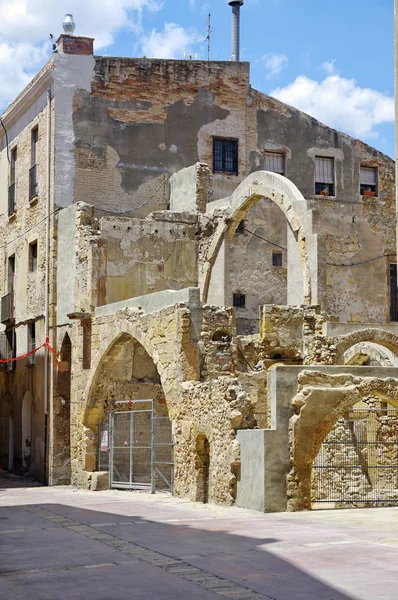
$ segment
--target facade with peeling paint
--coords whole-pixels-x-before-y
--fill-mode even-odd
[[[47,389],[44,384],[45,351],[6,364],[0,375],[0,467],[32,475],[53,485],[69,483],[90,489],[150,487],[173,488],[174,494],[200,501],[227,503],[265,510],[311,508],[312,467],[327,436],[341,429],[342,441],[357,431],[372,432],[372,444],[385,424],[383,408],[390,389],[394,406],[398,332],[394,161],[366,144],[332,129],[301,112],[251,88],[248,63],[157,60],[93,56],[91,39],[62,35],[54,56],[2,116],[8,136],[0,135],[2,358],[19,357],[46,341],[45,313],[48,308],[49,341],[60,363],[50,362]],[[349,500],[328,498],[332,504],[367,503],[376,497],[361,454],[357,453],[358,486],[339,485]],[[395,502],[395,446],[389,454],[385,433],[382,454],[392,472],[387,493],[381,489],[381,503]],[[353,426],[338,421],[358,402],[364,403]],[[329,482],[339,478],[334,452],[328,452]],[[327,390],[345,386],[340,405]],[[312,430],[318,444],[305,445],[305,431]],[[372,430],[365,424],[367,407],[372,415]]]

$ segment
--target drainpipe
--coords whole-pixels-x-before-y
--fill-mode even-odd
[[[47,89],[47,139],[46,162],[46,229],[45,252],[45,302],[44,319],[45,339],[49,339],[49,287],[50,267],[49,263],[50,255],[50,192],[51,170],[51,89]],[[44,449],[44,482],[47,483],[47,468],[48,440],[49,436],[48,431],[49,401],[48,371],[49,355],[49,351],[47,346],[45,346],[44,363],[44,418],[45,422]]]

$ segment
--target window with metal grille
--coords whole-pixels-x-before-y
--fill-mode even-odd
[[[246,302],[246,295],[238,292],[233,294],[233,306],[236,308],[245,308]]]
[[[36,272],[37,268],[38,246],[38,245],[37,241],[35,241],[29,244],[29,272],[33,273]]]
[[[265,170],[268,171],[274,172],[279,174],[284,175],[285,171],[285,157],[283,153],[271,152],[265,152]]]
[[[16,179],[17,157],[17,149],[16,147],[11,151],[10,168],[9,174],[10,173],[8,193],[8,214],[11,215],[16,211]]]
[[[31,167],[29,173],[29,199],[34,198],[38,193],[38,130],[38,126],[31,131]]]
[[[273,252],[272,255],[272,266],[279,267],[281,267],[283,264],[283,257],[282,253],[277,252]]]
[[[361,166],[360,171],[360,195],[377,195],[377,191],[378,171],[376,167],[369,167]]]
[[[316,157],[315,160],[315,195],[334,196],[335,194],[334,162],[334,158]]]
[[[213,172],[226,172],[238,175],[238,139],[213,138]]]

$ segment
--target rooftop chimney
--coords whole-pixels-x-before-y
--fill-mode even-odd
[[[244,4],[244,0],[229,0],[229,4],[232,8],[232,50],[231,61],[240,61],[240,7]]]
[[[94,38],[75,36],[74,33],[76,26],[72,14],[66,14],[63,24],[64,33],[60,35],[57,41],[57,52],[61,54],[89,55],[93,55],[93,46]]]

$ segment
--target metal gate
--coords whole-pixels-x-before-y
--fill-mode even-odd
[[[337,508],[348,507],[385,506],[398,505],[398,410],[389,407],[383,402],[379,408],[362,403],[361,407],[351,409],[348,414],[340,419],[324,441],[318,455],[313,464],[312,477],[312,508],[330,507]]]
[[[101,423],[99,429],[99,470],[109,470],[110,482],[110,487],[117,489],[150,489],[154,494],[156,490],[173,491],[173,479],[174,469],[173,460],[174,448],[170,418],[163,416],[157,416],[155,402],[151,400],[135,400],[133,401],[121,401],[115,402],[112,408],[108,424]]]

